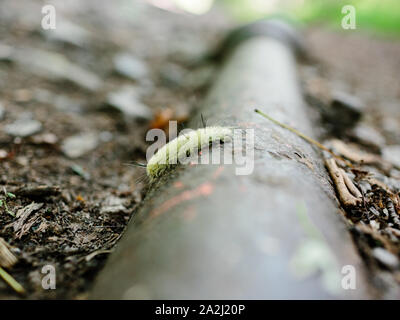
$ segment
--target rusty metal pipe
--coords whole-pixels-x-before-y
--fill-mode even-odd
[[[240,43],[229,56],[200,111],[206,118],[215,123],[255,130],[254,171],[251,175],[236,175],[235,166],[202,165],[181,167],[151,187],[142,206],[131,221],[123,237],[98,278],[92,292],[92,298],[109,299],[296,299],[344,298],[348,297],[363,298],[369,297],[367,284],[359,257],[343,222],[338,214],[333,192],[319,154],[312,146],[294,134],[276,126],[253,112],[255,107],[311,136],[312,130],[297,79],[295,58],[291,47],[275,38],[257,35]],[[355,290],[345,290],[342,285],[344,275],[340,273],[347,264],[354,268],[357,277]]]

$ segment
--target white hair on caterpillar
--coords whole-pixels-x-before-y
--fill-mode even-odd
[[[181,158],[183,159],[189,156],[193,155],[204,147],[218,141],[224,142],[228,139],[232,139],[232,129],[227,127],[214,126],[212,127],[206,127],[191,131],[184,134],[181,134],[158,150],[150,159],[147,164],[146,169],[147,174],[151,181],[164,174],[166,170],[179,163]]]

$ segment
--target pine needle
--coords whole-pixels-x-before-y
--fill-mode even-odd
[[[0,268],[0,277],[14,290],[19,294],[25,294],[25,289],[10,275],[1,267]]]
[[[259,114],[281,127],[286,129],[297,135],[308,142],[327,152],[337,159],[344,162],[345,164],[351,168],[353,168],[353,165],[348,161],[339,156],[323,145],[317,141],[310,137],[302,133],[296,129],[291,127],[276,120],[269,116],[263,112],[257,109],[253,110]]]

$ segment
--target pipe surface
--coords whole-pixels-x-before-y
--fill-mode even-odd
[[[229,56],[200,111],[209,122],[245,129],[254,129],[254,171],[249,175],[236,175],[236,165],[210,165],[180,166],[151,186],[141,207],[130,222],[122,239],[100,274],[92,291],[92,298],[103,299],[287,299],[368,298],[368,287],[361,261],[337,209],[333,190],[318,152],[306,142],[294,134],[271,123],[253,111],[258,108],[278,120],[290,125],[311,136],[312,131],[296,76],[296,62],[292,50],[278,40],[265,37],[255,37],[245,41]],[[344,277],[355,270],[356,290],[344,290],[353,283]]]

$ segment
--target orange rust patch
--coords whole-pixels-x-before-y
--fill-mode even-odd
[[[165,212],[179,204],[183,202],[188,201],[201,196],[206,196],[210,195],[213,191],[214,187],[211,183],[207,182],[202,184],[198,187],[192,190],[184,191],[176,196],[166,201],[160,206],[152,211],[150,214],[151,218],[157,216]]]
[[[178,189],[185,187],[184,186],[184,184],[180,181],[178,181],[174,183],[174,187]]]
[[[247,188],[244,184],[240,184],[239,186],[239,190],[242,192],[247,192]]]
[[[223,166],[219,166],[215,171],[213,174],[213,179],[215,179],[219,177],[224,170],[225,168]]]
[[[194,220],[194,219],[197,215],[197,214],[196,210],[194,206],[189,206],[183,213],[183,219],[188,222]]]

